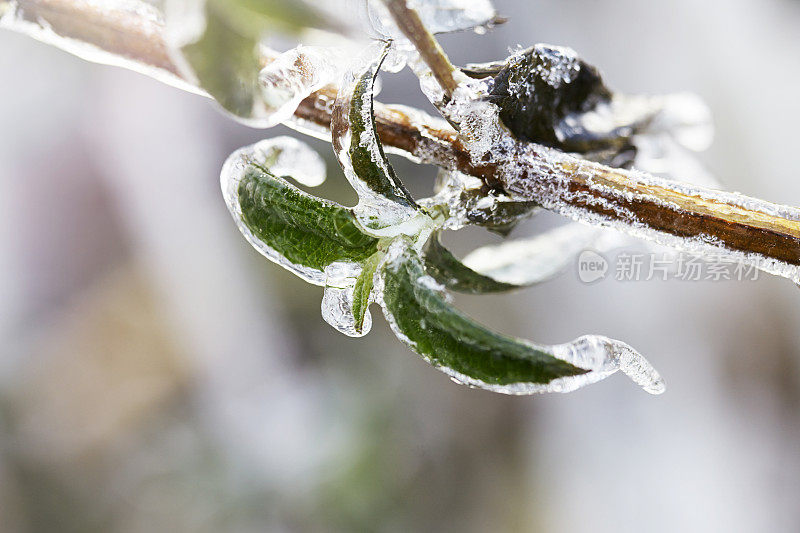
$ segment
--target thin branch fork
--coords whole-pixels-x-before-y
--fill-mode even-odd
[[[561,184],[553,196],[551,187],[546,207],[566,215],[586,214],[601,224],[616,223],[622,229],[641,236],[641,228],[646,227],[674,240],[688,239],[757,256],[754,260],[761,268],[772,260],[800,266],[800,210],[763,208],[764,203],[744,197],[677,183],[661,182],[654,183],[638,174],[593,163],[565,155],[558,166],[546,166],[535,156],[549,149],[521,141],[509,157],[520,156],[512,176],[496,165],[475,164],[455,131],[436,120],[421,113],[375,103],[378,134],[384,145],[420,161],[478,177],[491,187],[500,188],[521,199],[541,201],[542,187],[556,179]],[[148,4],[131,0],[102,2],[79,0],[17,0],[28,22],[8,21],[7,13],[2,25],[23,32],[82,56],[87,44],[117,59],[102,61],[128,67],[184,88],[190,88],[170,58],[163,36],[163,24]],[[329,129],[336,88],[328,87],[304,99],[294,115],[300,121]],[[0,17],[11,4],[0,1]],[[45,32],[37,30],[43,23],[50,26]],[[751,208],[754,203],[762,206],[758,211]]]

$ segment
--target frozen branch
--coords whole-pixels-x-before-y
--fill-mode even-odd
[[[412,43],[428,66],[446,95],[450,98],[457,85],[452,73],[455,69],[435,38],[426,28],[416,11],[408,7],[406,0],[386,0],[386,4],[397,26]]]
[[[476,165],[455,131],[441,121],[415,111],[377,104],[375,108],[378,133],[384,145],[420,161],[459,171],[482,179],[488,188],[501,189],[521,199],[541,201],[547,191],[544,207],[574,218],[588,219],[600,225],[611,225],[634,235],[653,239],[681,248],[729,249],[738,252],[750,262],[768,271],[797,280],[796,268],[790,273],[781,270],[779,262],[794,267],[800,266],[800,211],[771,204],[751,198],[658,179],[639,173],[607,167],[564,154],[558,158],[558,164],[545,164],[543,156],[552,150],[535,144],[518,142],[507,156],[513,165]],[[0,26],[23,32],[90,60],[127,67],[195,92],[202,92],[184,79],[171,59],[163,37],[163,25],[159,13],[148,4],[136,0],[114,1],[86,0],[19,0],[5,3],[0,0]],[[294,116],[300,121],[329,129],[336,88],[328,87],[310,96],[298,108]],[[440,70],[443,86],[447,86],[445,70]],[[406,2],[389,2],[401,9]]]

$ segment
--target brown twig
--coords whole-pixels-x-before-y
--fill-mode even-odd
[[[430,69],[440,86],[444,91],[448,98],[452,97],[453,92],[458,86],[453,76],[454,67],[434,36],[427,29],[416,11],[408,7],[406,0],[385,0],[388,9],[398,27],[414,46]]]
[[[800,216],[795,212],[779,214],[774,208],[753,209],[748,198],[666,182],[655,184],[637,174],[588,162],[575,157],[564,156],[558,165],[544,165],[546,148],[520,141],[507,158],[516,160],[513,173],[501,166],[475,164],[455,131],[426,115],[375,103],[378,134],[383,144],[425,162],[472,175],[521,199],[540,201],[546,198],[545,207],[569,216],[589,215],[601,224],[616,223],[634,235],[642,235],[642,228],[649,228],[674,241],[691,239],[712,248],[737,250],[745,254],[758,254],[750,261],[769,270],[770,259],[800,266]],[[106,2],[102,9],[95,3],[72,0],[17,0],[26,22],[12,24],[10,28],[23,31],[86,57],[73,47],[76,40],[118,57],[114,62],[180,84],[180,73],[170,58],[163,40],[161,22],[147,15],[153,11],[143,2]],[[297,109],[295,118],[326,128],[330,128],[331,110],[337,89],[329,87],[308,97]],[[38,32],[36,26],[47,23],[53,31]],[[58,35],[70,38],[64,42]]]

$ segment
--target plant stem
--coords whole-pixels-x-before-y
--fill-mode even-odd
[[[535,144],[519,142],[508,158],[516,160],[512,171],[495,165],[475,164],[454,130],[446,124],[423,113],[375,103],[378,135],[384,145],[417,160],[478,177],[491,187],[504,190],[515,197],[544,203],[544,207],[568,216],[585,218],[587,214],[599,225],[613,224],[619,229],[640,237],[653,238],[678,247],[691,241],[703,243],[710,250],[733,250],[752,256],[748,261],[770,272],[771,260],[800,266],[800,210],[778,208],[757,200],[680,183],[654,182],[632,172],[608,167],[565,155],[558,165],[545,166],[543,154],[550,149]],[[179,86],[202,93],[183,79],[168,55],[160,19],[152,17],[153,9],[146,3],[133,0],[108,0],[102,3],[73,0],[17,0],[24,19],[5,16],[1,25],[33,36],[91,60],[125,66]],[[330,128],[332,104],[336,96],[336,88],[328,87],[303,100],[294,117],[321,128]],[[89,53],[91,47],[104,54]],[[4,5],[0,0],[0,17]]]
[[[453,77],[454,67],[434,36],[425,26],[416,11],[408,7],[406,0],[384,0],[398,27],[413,44],[431,71],[448,98],[452,97],[453,92],[458,85]]]

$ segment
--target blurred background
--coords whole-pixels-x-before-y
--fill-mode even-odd
[[[605,281],[585,286],[571,270],[552,282],[508,296],[458,298],[461,308],[504,332],[554,344],[591,332],[626,340],[645,354],[667,379],[667,394],[652,398],[620,375],[567,396],[507,397],[457,386],[395,340],[376,308],[373,333],[358,341],[339,335],[319,317],[321,291],[266,261],[246,244],[228,215],[218,187],[218,171],[230,151],[266,137],[293,133],[283,127],[259,132],[227,120],[208,101],[124,70],[91,64],[18,34],[0,32],[0,531],[4,532],[492,531],[797,531],[800,523],[800,292],[789,281],[762,275],[757,282]],[[696,92],[710,104],[718,137],[702,161],[729,189],[781,203],[800,205],[796,149],[800,116],[800,3],[787,0],[730,0],[726,2],[606,0],[495,1],[511,22],[486,35],[447,35],[441,42],[457,64],[505,58],[509,48],[541,42],[571,46],[602,70],[610,87],[629,93]],[[424,106],[413,78],[408,72],[384,77],[382,101]],[[318,194],[353,201],[327,144],[310,141],[329,160],[329,181]],[[429,192],[435,171],[396,159],[397,169],[417,195]],[[477,230],[447,237],[458,253],[494,239]],[[523,236],[560,222],[546,213],[518,230]]]

